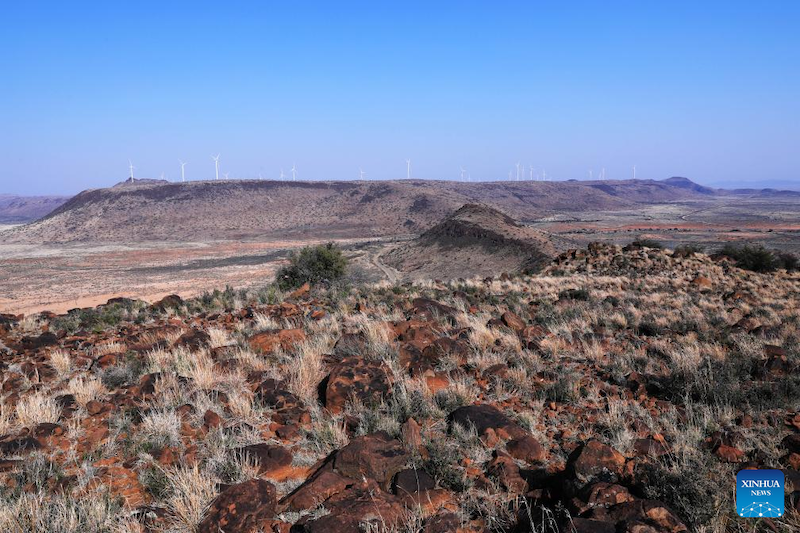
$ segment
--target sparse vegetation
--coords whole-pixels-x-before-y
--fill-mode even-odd
[[[566,531],[571,517],[581,515],[586,491],[603,489],[575,477],[573,453],[592,438],[624,455],[625,470],[608,477],[635,499],[648,498],[664,508],[636,519],[661,532],[651,516],[664,516],[704,533],[744,532],[733,512],[728,480],[740,462],[755,461],[766,467],[792,468],[785,437],[800,434],[796,417],[800,380],[797,374],[798,274],[748,271],[717,262],[701,252],[675,253],[654,248],[596,245],[559,258],[540,275],[454,281],[362,285],[343,292],[324,282],[305,295],[284,299],[283,289],[223,290],[183,302],[180,315],[156,309],[128,315],[99,331],[50,338],[45,349],[18,350],[6,360],[0,409],[0,436],[8,469],[0,474],[0,525],[9,531],[54,530],[36,520],[67,516],[71,525],[62,530],[139,531],[130,511],[147,504],[156,531],[195,531],[225,486],[268,478],[281,498],[316,479],[317,467],[351,479],[351,488],[332,488],[335,498],[269,517],[289,523],[345,514],[359,505],[358,487],[367,482],[370,501],[385,521],[362,526],[368,530],[418,532],[432,518],[424,506],[392,507],[404,497],[393,484],[397,470],[381,473],[393,461],[439,491],[427,495],[445,501],[459,526],[496,531]],[[23,337],[34,338],[61,318],[40,316],[10,328],[3,343],[13,345]],[[451,419],[458,409],[493,408],[462,424]],[[775,521],[790,530],[799,520],[792,514]],[[530,499],[531,481],[544,488],[536,501]],[[341,457],[347,446],[363,446],[364,438],[373,443]],[[582,489],[567,497],[565,482]],[[662,445],[664,454],[647,455]],[[349,472],[346,460],[360,466]],[[346,360],[344,371],[332,372]]]

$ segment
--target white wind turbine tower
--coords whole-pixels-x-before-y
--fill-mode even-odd
[[[601,170],[601,179],[605,179],[605,169],[604,166]]]
[[[284,181],[285,175],[282,167],[280,170],[280,175],[279,179],[282,181],[283,179]]]
[[[229,173],[227,172],[223,174],[224,179],[227,180],[229,179]]]
[[[532,181],[533,181],[534,172],[534,168],[531,166],[533,165],[529,165],[529,180]]]
[[[182,182],[185,182],[185,167],[186,163],[179,159],[179,162],[181,166],[181,176]]]
[[[516,181],[520,181],[520,164],[518,161],[516,164]]]
[[[460,167],[460,173],[461,181],[465,181],[465,177],[466,171],[463,167]]]
[[[219,162],[220,154],[217,154],[217,156],[211,156],[212,159],[215,163],[215,172],[216,170],[215,179],[219,181]]]
[[[511,181],[512,181],[512,175],[513,171],[511,170],[509,170],[508,175],[508,180]]]
[[[589,174],[590,180],[594,179],[593,178],[593,171],[591,168],[588,172]]]
[[[297,172],[296,168],[296,164],[293,163],[293,166],[291,170],[292,174],[293,181],[296,181],[296,176]]]
[[[636,177],[636,167],[634,164],[633,169],[633,178],[635,181]]]
[[[409,159],[406,160],[407,166],[407,179],[410,179],[411,177],[411,160]]]
[[[363,180],[366,174],[363,170],[364,169],[359,168],[359,179]]]
[[[133,166],[131,161],[129,158],[129,176],[131,181],[135,180],[134,179],[134,169],[137,168]]]

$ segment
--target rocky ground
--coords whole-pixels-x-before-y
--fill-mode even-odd
[[[702,255],[679,257],[667,251],[596,245],[561,255],[540,276],[347,286],[282,293],[273,287],[211,293],[189,301],[172,296],[153,304],[122,299],[64,315],[0,316],[2,407],[0,414],[0,531],[401,532],[660,532],[795,531],[800,529],[800,386],[798,337],[800,278],[796,273],[754,274]],[[732,502],[736,471],[748,467],[781,468],[786,474],[788,516],[778,519],[738,519]]]

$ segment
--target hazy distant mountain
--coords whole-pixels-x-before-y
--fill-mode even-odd
[[[769,179],[761,180],[739,180],[735,181],[717,180],[713,182],[708,182],[707,186],[728,189],[753,189],[755,190],[768,189],[800,191],[800,177],[796,180],[773,180]]]
[[[69,199],[69,197],[59,196],[21,196],[0,194],[0,224],[15,224],[31,222],[44,216],[63,204]]]
[[[258,181],[200,181],[181,183],[153,182],[128,182],[106,189],[87,190],[75,196],[43,219],[5,234],[4,239],[39,242],[98,241],[103,242],[180,241],[219,239],[276,238],[312,237],[316,238],[385,236],[422,233],[465,204],[476,203],[485,204],[523,222],[552,214],[629,208],[639,205],[708,197],[722,192],[702,187],[684,178],[671,178],[663,181],[640,180],[545,182],[532,181],[471,183],[427,180],[298,182]]]

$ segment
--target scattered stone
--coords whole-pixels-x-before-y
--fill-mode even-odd
[[[276,488],[270,483],[260,479],[253,479],[245,482],[225,487],[211,504],[203,520],[197,527],[197,533],[218,533],[222,532],[251,533],[257,533],[266,530],[276,511]]]

